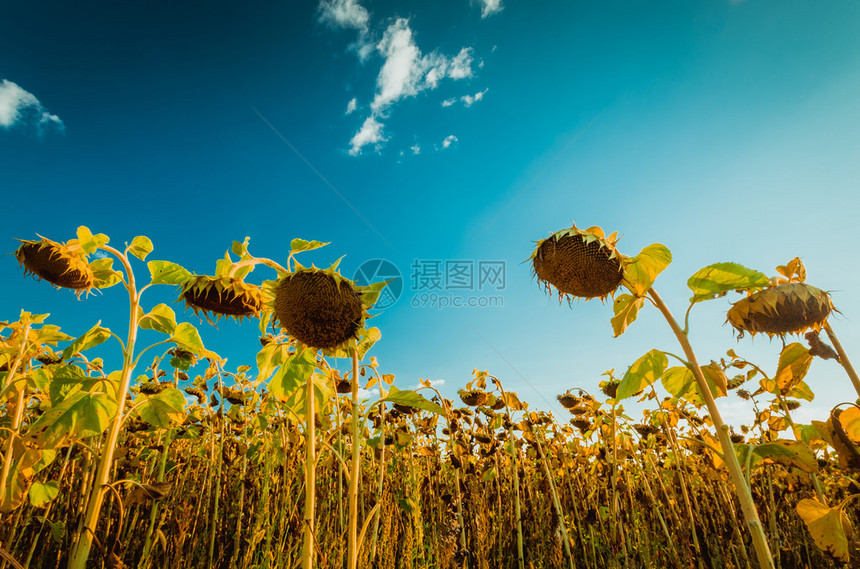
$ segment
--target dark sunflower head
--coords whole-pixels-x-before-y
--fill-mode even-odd
[[[765,333],[771,336],[784,336],[790,334],[799,334],[809,329],[818,330],[825,323],[833,308],[829,293],[804,283],[790,282],[770,287],[755,293],[735,303],[727,314],[727,320],[735,329],[741,338],[747,332],[752,334]]]
[[[67,245],[43,238],[39,241],[23,241],[15,253],[17,259],[25,270],[25,274],[33,274],[57,287],[73,289],[78,295],[93,288],[95,281],[94,275],[89,265],[85,254],[82,249],[71,250]]]
[[[320,349],[333,349],[345,346],[352,339],[357,338],[367,316],[366,306],[362,302],[361,295],[353,283],[332,269],[305,268],[300,266],[296,271],[283,276],[277,285],[274,303],[274,312],[277,320],[287,333],[309,347]]]
[[[216,315],[216,320],[223,316],[232,317],[240,320],[245,317],[258,317],[263,304],[263,300],[259,287],[245,283],[241,279],[225,276],[218,277],[201,275],[192,277],[181,288],[180,300],[184,300],[187,307],[192,308],[196,314],[201,310],[208,320],[210,313]]]
[[[602,229],[596,226],[581,230],[574,226],[557,232],[539,242],[531,257],[533,270],[539,281],[547,290],[556,289],[560,298],[564,296],[588,299],[595,298],[604,298],[615,291],[621,284],[623,277],[622,257],[615,247],[617,240],[616,233],[606,237]]]
[[[466,405],[475,406],[480,406],[487,402],[489,398],[489,394],[481,390],[477,389],[467,390],[461,389],[457,392],[461,399]]]

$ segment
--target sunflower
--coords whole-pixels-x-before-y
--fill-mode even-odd
[[[599,298],[603,299],[619,287],[623,278],[623,258],[615,247],[618,239],[616,233],[606,237],[602,229],[595,226],[582,231],[574,225],[570,228],[555,232],[549,237],[538,242],[536,248],[530,258],[533,264],[533,270],[539,281],[548,291],[553,286],[557,291],[560,298],[565,295],[584,299]]]
[[[287,333],[309,347],[320,349],[332,349],[345,347],[350,340],[357,339],[367,316],[367,306],[363,303],[360,289],[333,269],[306,268],[299,266],[296,271],[285,275],[278,281],[274,302],[274,312],[277,320]]]
[[[93,288],[95,280],[92,270],[82,249],[73,250],[66,245],[43,238],[39,241],[30,241],[22,240],[21,246],[17,249],[15,254],[18,261],[25,268],[25,275],[29,273],[47,281],[56,287],[74,289],[78,295]]]
[[[232,317],[240,320],[245,317],[258,317],[263,304],[263,300],[259,287],[245,283],[241,280],[233,277],[223,276],[219,277],[200,275],[191,278],[182,285],[179,300],[184,300],[187,307],[192,308],[196,315],[200,310],[210,322],[209,313],[216,315],[216,320],[223,316]]]
[[[770,287],[750,295],[735,303],[727,314],[727,321],[736,329],[740,338],[747,332],[752,334],[765,333],[771,336],[784,336],[788,334],[799,334],[809,329],[817,331],[824,325],[833,308],[829,293],[804,283],[790,282]]]

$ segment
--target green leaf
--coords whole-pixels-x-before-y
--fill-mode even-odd
[[[154,307],[151,311],[140,318],[139,325],[141,328],[155,330],[167,334],[173,334],[177,326],[175,312],[168,306],[162,303]]]
[[[98,247],[109,242],[109,238],[103,234],[98,234],[94,236],[86,226],[79,226],[77,230],[77,237],[79,244],[87,255],[94,253]]]
[[[152,252],[153,248],[151,240],[148,237],[140,235],[142,236],[136,236],[133,240],[127,251],[143,262],[148,254]]]
[[[152,395],[138,394],[134,411],[142,420],[158,428],[167,428],[173,425],[180,424],[185,418],[184,406],[186,402],[183,393],[174,387],[167,387],[157,394]]]
[[[231,251],[236,255],[240,257],[240,259],[244,259],[251,256],[250,255],[248,248],[250,237],[246,236],[243,242],[233,241],[231,247]]]
[[[819,469],[817,460],[811,448],[805,443],[801,441],[787,440],[778,440],[773,442],[756,445],[753,451],[757,457],[761,458],[761,464],[771,464],[775,463],[790,467],[798,468],[808,473],[816,473]]]
[[[269,379],[276,368],[280,366],[286,361],[289,356],[288,349],[290,345],[272,342],[262,348],[257,354],[256,359],[258,370],[257,381],[265,381]]]
[[[177,325],[170,340],[185,349],[199,356],[221,361],[221,357],[205,348],[198,331],[192,324],[184,322]]]
[[[795,342],[786,346],[782,351],[780,355],[777,371],[774,377],[777,388],[783,393],[794,388],[797,384],[801,382],[807,373],[813,358],[809,353],[808,349],[799,343]]]
[[[288,359],[275,373],[268,385],[271,393],[291,411],[294,417],[301,421],[305,421],[306,389],[308,381],[312,381],[315,392],[314,398],[316,414],[323,412],[332,395],[330,378],[318,373],[314,373],[316,366],[316,352],[310,348],[306,348],[296,354],[291,355]]]
[[[110,257],[97,259],[89,263],[90,269],[92,270],[94,278],[94,287],[101,289],[105,289],[113,286],[123,281],[123,273],[112,268],[114,259]]]
[[[638,255],[627,262],[624,267],[624,278],[628,287],[637,296],[643,296],[651,287],[657,276],[671,263],[672,257],[668,248],[661,244],[655,243],[644,248]]]
[[[668,364],[667,356],[662,352],[656,349],[652,349],[633,363],[625,374],[618,388],[615,399],[619,401],[637,394],[660,378],[663,374]]]
[[[807,444],[816,439],[821,439],[821,437],[814,425],[794,424],[794,433],[797,438]]]
[[[110,421],[116,414],[117,406],[113,397],[103,392],[85,392],[79,391],[68,396],[37,419],[31,426],[26,436],[39,447],[50,449],[66,446],[77,440],[98,435],[106,430]]]
[[[51,481],[46,483],[36,482],[30,487],[29,494],[29,499],[32,506],[39,508],[44,507],[55,498],[56,498],[59,493],[58,481]]]
[[[51,378],[48,387],[48,392],[52,406],[56,406],[64,398],[70,393],[75,391],[82,390],[88,391],[96,382],[88,377],[83,369],[76,365],[69,364],[58,367]]]
[[[292,254],[305,251],[313,250],[327,245],[331,242],[309,241],[297,238],[292,240],[290,246]]]
[[[100,320],[96,325],[82,336],[73,341],[63,352],[63,359],[68,359],[76,353],[84,351],[102,343],[111,337],[110,330],[100,327]]]
[[[793,387],[791,391],[786,394],[787,397],[806,400],[811,402],[814,398],[814,394],[809,386],[803,381],[801,381]]]
[[[698,387],[693,373],[687,366],[678,366],[667,369],[661,379],[663,385],[666,390],[676,398],[682,398],[695,405],[699,406],[704,404],[704,400]],[[718,397],[727,393],[720,385],[719,379],[715,374],[713,370],[708,365],[701,368],[704,376],[714,397]]]
[[[181,285],[191,278],[192,274],[185,268],[175,263],[167,261],[150,261],[147,263],[151,276],[151,284],[162,284]]]
[[[640,297],[635,297],[628,294],[623,294],[614,299],[613,305],[613,309],[615,316],[610,320],[613,328],[614,337],[620,336],[632,322],[636,320],[639,311],[644,303],[644,298]]]
[[[424,398],[422,395],[414,391],[401,391],[392,385],[386,396],[380,401],[390,402],[423,410],[445,416],[445,412],[443,408],[437,404]]]
[[[307,348],[289,356],[269,383],[269,389],[274,396],[283,402],[294,396],[295,392],[310,380],[316,368],[316,359],[314,350]]]
[[[688,280],[687,284],[693,293],[691,304],[720,297],[733,290],[740,291],[762,289],[769,285],[769,278],[762,273],[745,267],[736,263],[724,262],[710,265],[694,273]]]

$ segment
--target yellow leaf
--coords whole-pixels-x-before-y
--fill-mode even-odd
[[[847,437],[853,442],[860,443],[860,408],[853,406],[847,408],[840,413],[838,419],[844,430]]]
[[[851,527],[849,519],[843,514],[840,507],[829,508],[814,499],[803,499],[796,505],[796,510],[806,525],[816,545],[835,559],[843,563],[849,563],[849,555],[847,534],[851,534]]]

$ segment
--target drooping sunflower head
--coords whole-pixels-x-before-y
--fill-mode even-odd
[[[95,281],[94,274],[87,261],[86,255],[82,249],[71,250],[67,245],[44,238],[38,241],[31,241],[23,240],[15,254],[18,261],[25,268],[25,274],[33,274],[59,288],[67,288],[75,290],[78,295],[93,288]]]
[[[771,336],[784,336],[790,334],[799,334],[809,329],[819,330],[826,321],[833,308],[829,293],[807,284],[798,282],[790,282],[770,287],[750,295],[735,303],[727,314],[727,320],[739,334],[739,338],[748,332],[752,334],[765,333]]]
[[[298,267],[296,271],[287,274],[278,281],[274,302],[274,312],[277,320],[287,333],[309,347],[320,349],[332,349],[343,347],[352,339],[357,338],[367,316],[367,307],[362,301],[361,292],[353,283],[332,269],[326,269]]]
[[[245,317],[258,317],[263,304],[263,299],[259,287],[248,284],[237,278],[225,276],[212,276],[198,275],[192,277],[182,285],[179,300],[184,300],[187,307],[192,308],[196,315],[200,310],[211,323],[210,314],[215,314],[216,320],[223,316],[232,317],[239,320]]]
[[[461,389],[457,392],[460,398],[466,405],[473,406],[480,406],[487,402],[489,398],[489,394],[479,389]]]
[[[607,237],[601,228],[594,226],[582,231],[574,225],[570,228],[555,232],[549,237],[538,242],[535,250],[531,256],[533,270],[539,281],[548,291],[553,287],[557,290],[560,299],[564,296],[588,299],[595,298],[604,298],[615,291],[621,284],[623,277],[623,258],[614,245],[618,242],[617,234],[613,233]]]

